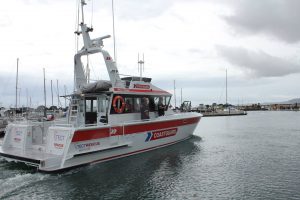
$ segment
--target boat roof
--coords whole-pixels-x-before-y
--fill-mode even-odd
[[[170,93],[157,87],[150,83],[151,79],[152,78],[141,77],[143,78],[137,77],[126,77],[123,81],[125,82],[124,87],[118,86],[113,87],[111,83],[111,81],[104,80],[100,80],[86,85],[81,88],[74,93],[75,97],[76,95],[93,96],[103,94],[109,94],[113,93],[118,94],[139,95],[154,96],[173,96]]]

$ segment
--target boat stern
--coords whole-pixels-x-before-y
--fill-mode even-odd
[[[74,132],[72,127],[62,127],[52,126],[48,127],[42,124],[9,124],[6,129],[6,133],[3,142],[2,146],[0,148],[0,155],[4,157],[5,160],[19,162],[34,166],[41,170],[45,170],[49,168],[54,168],[58,169],[62,167],[64,161],[67,157],[69,142],[72,138]]]

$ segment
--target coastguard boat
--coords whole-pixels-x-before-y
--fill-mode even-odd
[[[130,76],[121,78],[117,66],[108,52],[103,49],[103,40],[110,37],[107,36],[91,39],[89,34],[92,30],[82,21],[80,25],[81,31],[76,33],[83,36],[84,47],[75,54],[74,60],[76,92],[70,95],[70,103],[67,122],[63,123],[59,121],[33,121],[13,122],[7,126],[5,136],[0,150],[0,154],[8,161],[22,162],[37,167],[38,171],[49,172],[56,172],[72,168],[95,163],[99,163],[157,149],[183,141],[191,137],[202,115],[198,113],[187,112],[183,113],[177,113],[169,108],[171,94],[151,84],[151,78]],[[102,54],[110,80],[106,81],[101,80],[88,84],[81,57],[86,55],[97,54]],[[81,0],[82,13],[86,1]],[[158,110],[163,102],[163,110]]]

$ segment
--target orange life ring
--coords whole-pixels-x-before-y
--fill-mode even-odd
[[[115,112],[118,113],[123,113],[123,112],[125,108],[125,102],[122,96],[115,96],[113,100],[113,107]],[[119,99],[120,100],[120,105],[122,106],[118,107],[117,103]]]

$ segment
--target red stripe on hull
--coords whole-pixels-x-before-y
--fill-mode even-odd
[[[81,130],[75,131],[74,135],[72,139],[72,142],[76,142],[89,140],[98,139],[102,138],[109,137],[109,128],[101,128],[103,129],[86,130]]]
[[[124,129],[125,134],[133,134],[155,130],[163,129],[182,126],[191,124],[198,123],[200,119],[200,117],[195,117],[193,118],[184,119],[176,120],[171,120],[160,122],[146,122],[141,124],[129,125],[125,126]],[[87,130],[79,130],[75,131],[72,141],[73,142],[77,142],[89,140],[105,138],[110,136],[110,130],[109,128],[97,128],[99,129]],[[111,127],[112,134],[111,135],[111,136],[122,135],[123,135],[123,127],[119,126]],[[113,132],[114,128],[117,132]]]

